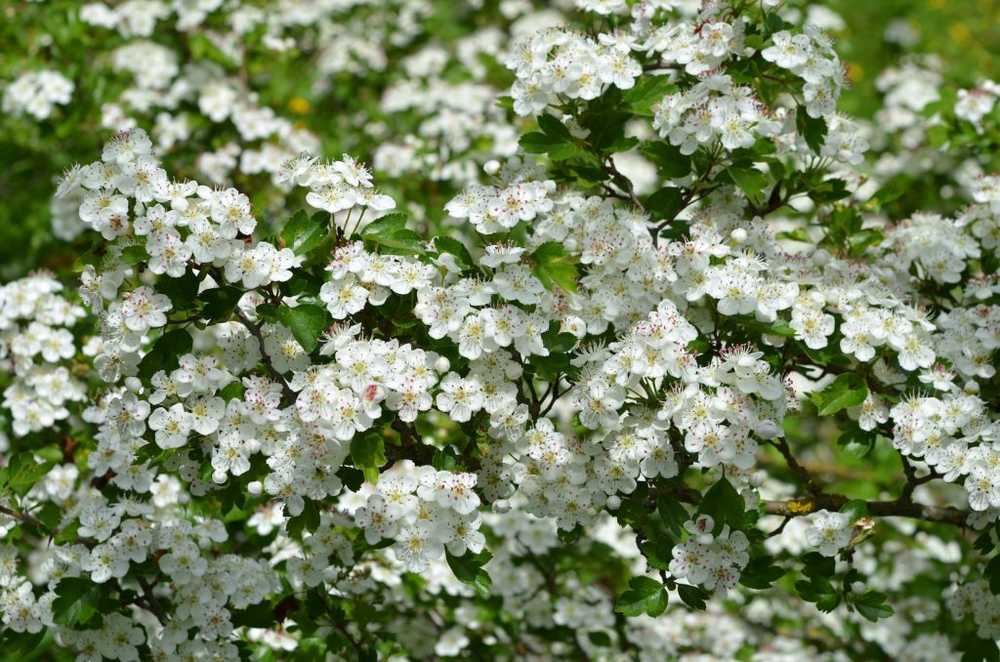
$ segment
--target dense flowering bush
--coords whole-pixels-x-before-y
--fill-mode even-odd
[[[0,286],[0,453],[0,618],[4,653],[85,659],[804,659],[994,660],[1000,655],[1000,428],[998,406],[1000,178],[981,154],[997,145],[999,85],[947,90],[937,62],[915,56],[878,76],[884,103],[874,124],[836,112],[847,82],[836,44],[797,2],[580,0],[537,9],[527,2],[469,3],[463,27],[445,28],[451,2],[173,2],[133,0],[75,7],[71,20],[120,39],[95,63],[130,81],[115,91],[47,69],[22,70],[3,90],[11,127],[51,121],[82,96],[111,135],[50,187],[53,231],[76,256]],[[45,125],[17,139],[45,145]]]

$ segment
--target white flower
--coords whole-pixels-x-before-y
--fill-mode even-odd
[[[834,556],[849,544],[853,536],[853,525],[848,514],[821,510],[811,514],[807,517],[808,525],[805,531],[807,543],[821,554],[825,556]]]

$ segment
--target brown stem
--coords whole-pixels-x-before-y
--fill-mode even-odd
[[[265,343],[260,325],[256,324],[252,321],[241,311],[237,308],[237,315],[242,323],[247,327],[258,341],[263,362],[269,373],[275,381],[281,385],[283,393],[283,398],[286,405],[291,403],[296,399],[296,395],[287,384],[280,372],[276,370],[267,354],[265,347]]]

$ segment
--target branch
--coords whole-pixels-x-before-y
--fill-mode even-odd
[[[281,385],[284,399],[289,403],[294,402],[297,396],[295,392],[289,387],[284,378],[274,367],[265,349],[265,343],[260,326],[251,321],[242,311],[237,308],[236,313],[240,320],[251,332],[257,340],[259,344],[262,361],[273,379]]]
[[[45,532],[49,529],[39,520],[27,512],[19,512],[2,505],[0,505],[0,513],[1,513],[20,521],[24,524],[28,524],[35,528]]]
[[[786,439],[782,438],[778,438],[771,441],[772,445],[779,451],[784,458],[790,470],[794,472],[799,480],[811,494],[817,495],[822,494],[822,490],[807,469],[793,456],[789,445]]]
[[[890,501],[865,501],[868,512],[874,517],[904,517],[936,523],[944,523],[964,527],[968,512],[950,507],[931,506],[897,499]],[[844,495],[819,493],[810,496],[784,501],[763,501],[764,511],[769,514],[783,516],[789,519],[807,515],[822,510],[839,511],[850,499]],[[703,496],[699,491],[683,486],[668,489],[666,493],[671,494],[681,501],[690,504],[699,504]]]
[[[958,526],[964,526],[968,512],[953,508],[924,505],[900,499],[889,501],[875,501],[865,502],[870,515],[881,517],[906,517],[931,522],[952,524]],[[764,505],[766,513],[788,517],[804,516],[820,510],[839,510],[849,499],[842,495],[819,494],[809,497],[784,501],[765,501]]]

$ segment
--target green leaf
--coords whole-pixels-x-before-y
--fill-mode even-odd
[[[25,451],[13,456],[7,469],[7,481],[10,488],[15,494],[23,497],[38,481],[44,477],[56,463],[52,461],[37,463],[31,451]]]
[[[764,590],[769,588],[780,578],[787,573],[787,569],[781,567],[775,564],[773,558],[769,556],[764,556],[753,559],[742,572],[739,580],[741,584],[755,590]]]
[[[166,332],[155,341],[138,365],[138,374],[142,379],[147,381],[157,372],[161,370],[167,371],[171,370],[177,366],[179,357],[191,351],[193,344],[192,338],[186,329],[180,328]]]
[[[183,275],[177,278],[169,277],[160,277],[155,285],[158,292],[165,295],[172,301],[172,313],[177,314],[191,309],[196,300],[202,298],[198,291],[200,286],[201,276],[197,275],[191,271],[186,271]]]
[[[135,245],[126,247],[122,251],[121,255],[123,263],[133,266],[149,260],[149,256],[144,245]]]
[[[530,255],[534,265],[533,272],[547,289],[553,289],[556,285],[568,292],[575,292],[578,272],[575,264],[565,251],[561,243],[552,241],[544,243]]]
[[[629,151],[638,145],[640,141],[635,137],[623,137],[610,144],[605,150],[610,153],[616,153]]]
[[[711,516],[715,522],[715,530],[721,530],[724,525],[728,523],[731,529],[738,529],[743,528],[745,507],[745,501],[725,477],[721,477],[705,494],[699,508],[699,513]]]
[[[864,379],[855,373],[844,373],[839,376],[828,386],[822,391],[813,395],[812,400],[819,411],[819,416],[829,416],[847,408],[857,406],[863,403],[868,393],[868,389]]]
[[[363,470],[366,480],[373,483],[377,481],[379,468],[385,465],[387,461],[384,451],[384,439],[376,432],[363,435],[357,435],[351,440],[350,451],[352,460],[357,468]]]
[[[749,167],[741,168],[731,167],[726,169],[726,172],[733,183],[739,187],[754,206],[758,206],[762,204],[764,200],[764,189],[767,183],[767,176],[755,168]]]
[[[880,230],[874,229],[864,229],[853,234],[849,239],[849,249],[851,257],[861,257],[867,248],[884,240],[884,235]]]
[[[362,238],[375,244],[390,253],[405,254],[423,254],[424,250],[420,235],[406,227],[406,215],[402,213],[393,213],[379,218],[365,226],[361,231]]]
[[[709,593],[703,589],[699,587],[683,584],[677,584],[677,590],[681,599],[689,608],[700,611],[706,609],[707,605],[706,601],[709,597]]]
[[[664,612],[668,603],[668,596],[662,584],[656,580],[643,576],[630,578],[628,589],[618,596],[615,606],[615,611],[627,617],[633,617],[645,614],[654,617],[658,616]]]
[[[996,595],[1000,593],[1000,553],[991,559],[987,564],[985,568],[985,575],[988,579],[991,592]]]
[[[996,662],[1000,661],[1000,648],[994,640],[978,637],[975,633],[971,632],[963,636],[958,645],[958,651],[962,652],[961,662]]]
[[[663,219],[672,220],[685,206],[681,189],[673,187],[664,187],[655,192],[648,197],[645,204],[647,211],[651,214],[654,219],[659,220]]]
[[[321,520],[321,516],[315,501],[308,499],[304,499],[303,511],[298,515],[290,518],[287,523],[286,528],[288,535],[301,541],[304,531],[314,531],[319,527]]]
[[[212,322],[227,320],[232,314],[236,307],[239,300],[244,292],[238,288],[230,286],[224,286],[206,290],[198,295],[203,302],[202,316]]]
[[[98,614],[98,601],[101,595],[101,586],[86,578],[66,578],[60,581],[55,591],[58,597],[51,603],[55,622],[59,624],[68,626],[83,625],[87,623]]]
[[[475,269],[475,263],[471,255],[465,245],[460,241],[451,237],[439,236],[434,239],[434,244],[439,252],[451,254],[455,257],[458,264],[463,270]]]
[[[588,102],[584,111],[579,117],[579,124],[590,132],[588,142],[602,155],[608,152],[609,147],[618,143],[624,136],[625,124],[633,116],[624,109],[624,104],[622,100],[622,91],[616,87],[610,87],[598,98]]]
[[[649,74],[640,77],[632,88],[623,93],[623,99],[633,114],[649,117],[653,116],[652,107],[669,94],[673,93],[677,88],[676,84],[672,83],[669,76]]]
[[[800,558],[804,565],[803,572],[806,576],[813,578],[826,578],[834,575],[836,564],[834,558],[821,555],[817,552],[808,552]]]
[[[307,353],[312,352],[318,344],[318,339],[330,323],[330,318],[325,308],[312,304],[304,304],[294,307],[282,306],[277,309],[277,319],[290,330],[295,338]]]
[[[539,116],[537,120],[540,128],[546,135],[554,138],[571,139],[571,134],[568,128],[558,119],[546,113]]]
[[[285,224],[279,235],[284,243],[285,247],[289,248],[297,255],[304,255],[323,243],[329,231],[328,223],[325,214],[317,213],[310,217],[305,211],[300,210]]]
[[[808,146],[815,154],[819,155],[826,139],[828,129],[826,122],[823,118],[814,118],[808,115],[804,108],[800,107],[796,113],[796,122],[798,134],[802,135]]]
[[[845,181],[841,179],[825,179],[820,184],[810,187],[808,192],[810,197],[817,203],[829,203],[838,201],[848,197],[852,194],[848,189]]]
[[[459,580],[473,586],[481,597],[487,597],[491,595],[492,583],[490,576],[483,567],[493,556],[488,550],[484,549],[476,555],[469,551],[461,556],[456,556],[446,550],[446,556],[448,564],[452,571]]]
[[[586,154],[583,149],[570,139],[553,136],[539,132],[529,132],[521,137],[519,144],[526,153],[544,153],[554,160],[565,160]]]
[[[234,626],[242,626],[258,628],[265,628],[274,627],[277,621],[274,608],[267,601],[242,609],[233,611],[231,621]]]
[[[691,158],[682,154],[678,148],[666,142],[645,142],[640,145],[640,152],[656,165],[659,174],[668,179],[674,179],[686,176],[691,170]]]
[[[876,591],[869,591],[854,600],[853,605],[861,615],[868,620],[874,622],[880,619],[890,617],[894,612],[893,608],[886,603],[886,595]]]
[[[14,659],[18,656],[26,655],[33,652],[42,642],[46,635],[48,629],[41,629],[38,633],[16,632],[8,628],[0,629],[0,648],[8,659]]]
[[[588,637],[592,644],[599,647],[609,647],[611,644],[611,639],[607,632],[603,631],[593,631],[588,633]]]
[[[685,507],[677,500],[671,497],[661,496],[657,501],[657,510],[661,520],[665,527],[675,536],[680,536],[683,530],[683,524],[691,518]]]

